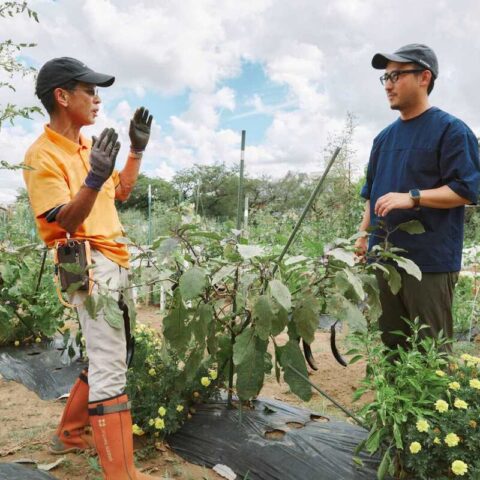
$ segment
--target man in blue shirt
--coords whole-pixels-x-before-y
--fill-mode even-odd
[[[428,98],[438,74],[438,63],[436,55],[429,47],[419,44],[409,44],[390,54],[377,53],[372,60],[372,67],[386,70],[380,79],[384,86],[391,109],[400,111],[400,117],[381,132],[374,140],[369,162],[366,181],[360,194],[367,200],[360,230],[364,231],[382,221],[389,232],[398,225],[411,220],[420,220],[426,231],[415,236],[396,229],[389,237],[390,243],[407,251],[403,255],[416,263],[422,272],[421,282],[399,269],[402,282],[401,290],[394,296],[382,274],[377,275],[383,312],[379,320],[382,339],[386,346],[395,348],[399,345],[407,346],[404,337],[390,333],[398,329],[409,335],[409,329],[402,317],[412,320],[418,316],[430,328],[424,334],[436,337],[442,331],[447,338],[453,335],[452,305],[454,288],[460,270],[463,240],[464,205],[477,203],[480,175],[477,138],[465,123],[440,109],[430,106]],[[369,236],[368,249],[383,241],[381,229]],[[357,251],[363,256],[367,250],[367,238],[363,237],[357,241]]]

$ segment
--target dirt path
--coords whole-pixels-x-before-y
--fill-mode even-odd
[[[51,401],[43,401],[22,385],[4,380],[0,378],[0,448],[0,462],[10,462],[21,459],[31,459],[38,463],[47,464],[55,461],[59,458],[48,453],[47,445],[61,415],[64,403]],[[317,372],[311,372],[310,379],[317,385],[345,406],[356,409],[358,405],[352,405],[351,396],[364,374],[364,364],[360,362],[346,368],[339,365],[330,354],[329,334],[318,332],[311,348],[319,368]],[[223,478],[211,470],[187,463],[169,449],[167,444],[160,447],[160,449],[149,454],[143,449],[137,450],[137,463],[141,470],[149,472],[160,479],[214,480]],[[277,384],[274,376],[270,376],[267,380],[260,396],[274,398],[288,403],[306,407],[324,415],[343,416],[343,414],[319,394],[315,392],[310,402],[305,403],[290,393],[287,384]],[[68,454],[60,465],[49,473],[56,478],[66,480],[101,480],[101,475],[98,470],[96,459],[86,454],[82,455]],[[157,311],[151,307],[139,309],[139,321],[160,328],[160,323]]]

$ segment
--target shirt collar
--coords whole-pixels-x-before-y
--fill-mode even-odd
[[[49,139],[51,141],[58,146],[70,154],[78,153],[82,150],[88,149],[90,145],[87,139],[80,133],[80,144],[72,141],[55,131],[50,128],[49,125],[45,125],[45,133]]]

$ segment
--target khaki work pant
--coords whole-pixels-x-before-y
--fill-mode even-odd
[[[413,321],[418,316],[421,323],[430,326],[420,332],[424,336],[437,337],[442,329],[443,336],[451,339],[453,335],[453,323],[452,308],[455,285],[458,279],[458,272],[436,273],[423,273],[421,282],[402,270],[398,270],[401,276],[402,284],[400,291],[395,295],[391,291],[388,283],[384,278],[382,272],[377,271],[376,274],[380,290],[380,299],[382,307],[382,314],[379,319],[379,327],[382,333],[382,341],[388,348],[395,348],[399,345],[407,347],[406,338],[390,332],[399,330],[410,336],[410,328],[403,318]]]
[[[70,296],[71,303],[76,304],[83,335],[86,343],[86,350],[89,361],[89,402],[107,399],[122,394],[125,388],[127,367],[126,358],[127,352],[125,327],[113,328],[106,320],[103,310],[99,312],[96,318],[91,318],[84,304],[87,297],[87,291],[77,291]],[[96,282],[106,286],[108,281],[108,289],[115,290],[109,293],[118,301],[121,293],[117,291],[129,286],[128,269],[124,268],[107,258],[100,251],[92,250],[92,260],[95,266],[93,270],[93,276]],[[93,294],[98,291],[98,286],[94,285]]]

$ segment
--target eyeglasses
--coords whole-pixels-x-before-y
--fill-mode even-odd
[[[395,70],[389,73],[386,73],[380,77],[380,81],[382,85],[386,85],[385,84],[389,79],[392,83],[396,83],[401,75],[404,74],[415,73],[419,73],[425,71],[425,69],[408,69],[404,70]]]
[[[99,97],[99,89],[95,87],[88,87],[84,88],[76,87],[74,91],[77,90],[83,91],[84,92],[88,94],[89,96],[94,97],[94,96]]]

